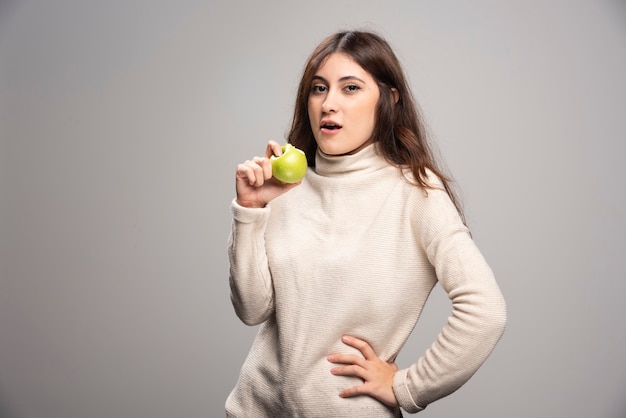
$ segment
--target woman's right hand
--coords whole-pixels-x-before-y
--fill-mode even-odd
[[[239,205],[252,208],[262,208],[273,199],[300,184],[301,182],[289,184],[283,183],[272,177],[272,166],[269,158],[273,155],[280,156],[282,153],[282,148],[277,142],[270,140],[266,148],[265,157],[256,157],[238,165],[236,171],[236,200]]]

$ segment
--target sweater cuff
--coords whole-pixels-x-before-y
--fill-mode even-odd
[[[263,208],[250,208],[242,206],[238,204],[234,197],[231,203],[231,210],[233,217],[237,222],[246,223],[253,223],[268,218],[270,213],[270,207],[266,206]]]
[[[425,407],[417,405],[411,395],[407,382],[408,380],[407,376],[409,369],[404,369],[395,373],[393,381],[393,390],[397,401],[400,407],[409,413],[416,413],[422,411]]]

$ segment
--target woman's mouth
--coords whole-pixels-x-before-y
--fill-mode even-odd
[[[335,132],[342,128],[342,126],[334,122],[330,121],[322,121],[320,125],[320,129],[324,132]]]

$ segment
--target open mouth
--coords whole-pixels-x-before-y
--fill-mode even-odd
[[[322,124],[321,127],[322,129],[331,130],[337,130],[341,128],[341,126],[336,124],[328,123],[324,123],[326,124]]]

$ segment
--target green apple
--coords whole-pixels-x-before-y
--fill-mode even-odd
[[[271,155],[270,159],[272,166],[272,173],[273,177],[282,182],[287,183],[295,183],[301,180],[305,175],[308,167],[305,153],[301,150],[288,143],[282,146],[282,156]]]

